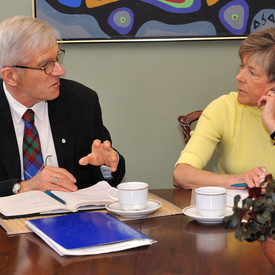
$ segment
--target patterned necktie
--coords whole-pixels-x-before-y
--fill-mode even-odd
[[[34,124],[34,112],[32,109],[28,109],[24,114],[22,118],[25,124],[25,128],[23,140],[23,160],[24,176],[25,180],[27,180],[31,178],[37,174],[39,170],[43,167],[43,160],[41,151],[40,142],[37,130]]]

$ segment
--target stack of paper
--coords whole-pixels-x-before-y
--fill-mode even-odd
[[[148,237],[107,213],[93,212],[87,213],[80,213],[47,218],[35,219],[27,221],[27,225],[53,249],[60,255],[89,255],[105,253],[124,250],[145,245],[150,245],[156,242],[156,241]]]

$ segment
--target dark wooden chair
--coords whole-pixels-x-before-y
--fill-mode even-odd
[[[198,110],[190,113],[186,115],[182,115],[178,117],[178,121],[181,127],[183,135],[184,135],[185,144],[187,144],[190,138],[190,133],[191,129],[190,127],[193,122],[198,120],[202,112],[202,110]]]

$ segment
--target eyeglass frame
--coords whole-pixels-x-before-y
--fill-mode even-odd
[[[10,67],[26,69],[43,70],[44,70],[44,71],[46,75],[50,75],[54,69],[56,61],[57,62],[60,64],[62,63],[63,59],[61,61],[59,61],[61,55],[62,57],[62,54],[64,59],[65,54],[65,50],[64,49],[60,49],[56,60],[50,61],[47,65],[42,68],[32,67],[16,65],[4,66],[6,67]],[[51,65],[49,64],[53,64],[54,62],[54,66],[52,68],[51,72],[48,73],[46,72],[47,68]]]

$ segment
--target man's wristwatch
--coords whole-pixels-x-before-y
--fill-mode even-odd
[[[12,189],[12,191],[14,194],[18,194],[19,191],[21,187],[21,184],[19,184],[23,181],[22,180],[18,180],[14,185]]]

